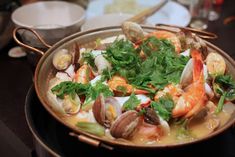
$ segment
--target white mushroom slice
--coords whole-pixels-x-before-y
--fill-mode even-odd
[[[206,59],[206,64],[208,69],[208,73],[213,76],[215,75],[224,74],[226,69],[226,64],[224,59],[220,54],[216,53],[209,53],[209,54]]]
[[[53,57],[53,60],[52,60],[54,67],[58,70],[65,70],[72,62],[72,56],[68,51],[67,49],[62,49],[57,52],[56,53]]]
[[[102,74],[103,70],[107,69],[110,70],[112,69],[110,68],[112,68],[110,63],[102,56],[104,55],[98,55],[97,58],[96,56],[94,61],[96,66],[98,70],[98,73],[101,74]]]
[[[71,64],[66,70],[65,72],[72,78],[75,76],[75,72],[74,69],[75,71],[74,65]]]
[[[185,50],[184,52],[180,53],[180,55],[188,57],[190,56],[190,49]]]
[[[204,84],[205,88],[205,91],[206,93],[209,97],[211,100],[214,96],[214,93],[210,86],[206,83]]]
[[[140,100],[140,104],[143,104],[148,102],[149,100],[150,102],[150,98],[145,95],[136,95],[136,97]],[[130,96],[126,96],[124,97],[115,97],[117,101],[118,101],[121,106],[122,107],[125,102],[130,98]]]
[[[90,81],[90,83],[93,87],[98,81],[100,81],[102,77],[103,76],[99,75],[97,76],[93,79]]]
[[[67,75],[69,74],[62,72],[57,72],[56,74],[56,78],[60,79],[62,81],[72,81],[72,78]]]

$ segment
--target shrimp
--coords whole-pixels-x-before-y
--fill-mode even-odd
[[[90,80],[94,78],[94,76],[92,72],[92,70],[89,65],[85,64],[81,66],[77,71],[74,77],[74,81],[78,83],[87,84]]]
[[[166,39],[170,41],[175,47],[176,52],[179,53],[180,53],[181,49],[181,45],[180,41],[177,36],[173,33],[166,31],[156,31],[154,32],[153,32],[147,35],[148,37],[150,36],[154,36],[159,39]]]
[[[139,89],[137,89],[131,85],[127,83],[126,79],[120,76],[116,76],[118,75],[114,76],[108,81],[108,85],[113,91],[118,92],[129,94],[131,94],[133,92],[136,94],[148,94],[148,91]]]
[[[180,87],[179,85],[170,84],[168,85],[162,90],[157,92],[155,96],[154,95],[154,100],[156,101],[163,96],[166,96],[164,95],[169,94],[171,96],[172,96],[174,102],[178,102],[177,101],[180,95],[181,96],[183,92],[183,91]]]
[[[205,83],[204,79],[203,70],[203,66],[202,57],[200,52],[196,50],[192,50],[191,53],[193,60],[194,67],[193,72],[193,80],[192,84],[190,84],[186,91],[180,96],[172,112],[173,117],[178,117],[183,116],[186,118],[190,117],[196,113],[206,104],[207,100],[204,84]]]

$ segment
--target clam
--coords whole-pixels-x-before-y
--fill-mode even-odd
[[[160,123],[160,122],[159,118],[154,109],[150,108],[145,108],[144,117],[144,121],[150,124],[155,125],[159,125]]]
[[[95,118],[98,123],[105,127],[109,128],[111,125],[120,114],[121,116],[121,107],[117,100],[113,97],[104,98],[103,94],[100,94],[95,101],[92,108],[93,113]]]
[[[78,61],[80,57],[80,49],[78,43],[74,43],[71,47],[70,45],[69,52],[72,56],[72,63],[74,64],[78,63]]]
[[[191,32],[186,30],[182,30],[176,34],[179,39],[183,50],[185,50],[193,48],[201,51],[203,55],[203,56],[207,56],[208,52],[207,47],[205,41],[200,38]]]
[[[123,23],[122,24],[122,30],[126,37],[128,39],[134,43],[143,39],[144,37],[144,32],[140,25],[137,24],[137,23],[127,21]]]
[[[206,59],[206,63],[209,74],[213,76],[220,75],[220,74],[223,75],[225,73],[226,69],[226,64],[224,59],[221,55],[217,53],[212,52],[210,53],[209,54]]]
[[[53,62],[54,67],[58,70],[63,70],[67,69],[72,62],[72,56],[67,49],[62,49],[57,52],[56,53],[53,57],[52,64]]]
[[[78,113],[79,109],[80,111],[81,103],[80,99],[76,93],[74,97],[67,95],[66,95],[63,100],[62,107],[64,109],[65,113],[70,114],[74,114]]]
[[[140,119],[137,112],[133,110],[130,110],[122,114],[115,120],[110,129],[110,132],[113,137],[118,138],[122,138],[127,139],[131,137],[137,128],[137,127],[139,123]]]

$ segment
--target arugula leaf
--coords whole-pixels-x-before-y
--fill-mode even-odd
[[[130,96],[130,98],[124,103],[122,108],[124,109],[122,110],[134,110],[140,103],[141,102],[133,92]]]
[[[214,92],[221,96],[216,110],[215,113],[217,113],[217,114],[222,111],[225,99],[226,100],[231,101],[235,100],[235,82],[231,76],[229,75],[217,75],[214,80],[213,82],[213,86]]]
[[[103,136],[105,135],[105,131],[104,127],[103,127],[97,123],[87,122],[77,122],[76,126],[80,129],[86,132],[99,136]]]
[[[170,120],[173,107],[174,107],[174,103],[171,97],[167,95],[167,96],[162,97],[156,102],[152,101],[150,105],[157,113],[157,114],[165,120],[168,121]]]

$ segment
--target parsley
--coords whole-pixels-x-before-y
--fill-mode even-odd
[[[110,73],[111,75],[117,74],[125,78],[129,81],[130,81],[134,80],[136,75],[139,71],[140,67],[140,58],[135,49],[133,45],[130,41],[121,39],[122,40],[116,40],[111,44],[107,47],[105,54],[104,52],[104,57],[111,63],[113,68],[112,69]]]
[[[84,84],[68,81],[64,81],[66,82],[62,82],[51,89],[52,92],[58,97],[62,99],[64,99],[65,94],[66,95],[69,95],[73,97],[76,95],[74,94],[80,95],[84,95],[86,96],[86,100],[91,99],[89,100],[94,100],[98,97],[100,93],[103,93],[105,97],[112,96],[113,96],[112,90],[111,92],[109,88],[109,87],[101,82],[102,81],[98,81],[94,86],[91,86],[91,84]]]
[[[73,99],[75,95],[75,94],[80,95],[84,95],[89,88],[90,88],[90,84],[85,84],[77,83],[69,81],[64,81],[57,85],[52,88],[51,91],[58,97],[62,99],[64,99],[65,94],[66,95],[70,95]]]
[[[88,51],[82,54],[82,56],[84,61],[88,63],[91,67],[95,69],[96,67],[94,61],[95,57],[93,55],[90,50],[86,50]]]
[[[100,81],[96,82],[96,84],[90,88],[88,90],[86,93],[86,97],[87,97],[86,99],[92,98],[90,99],[94,100],[101,94],[99,93],[103,93],[104,97],[106,97],[113,96],[113,92],[110,90],[108,86],[104,84]]]
[[[141,102],[133,92],[130,96],[130,97],[123,105],[123,110],[134,110],[140,103]]]
[[[216,93],[221,96],[216,110],[215,113],[218,113],[222,111],[225,99],[226,100],[231,101],[235,99],[235,83],[234,81],[230,75],[217,75],[214,80],[213,84],[213,88],[215,92]]]
[[[163,118],[164,120],[169,121],[171,117],[171,113],[174,106],[174,103],[170,96],[166,95],[168,96],[162,97],[156,102],[152,101],[154,102],[151,102],[150,106],[157,112],[159,116]]]
[[[180,77],[183,70],[186,64],[189,59],[188,57],[178,55],[175,51],[174,48],[170,42],[166,40],[160,40],[154,37],[150,37],[143,42],[139,49],[141,50],[148,56],[146,60],[142,62],[140,68],[141,66],[140,72],[137,76],[133,84],[146,87],[149,83],[158,89],[163,89],[167,84],[172,83],[179,83]]]

